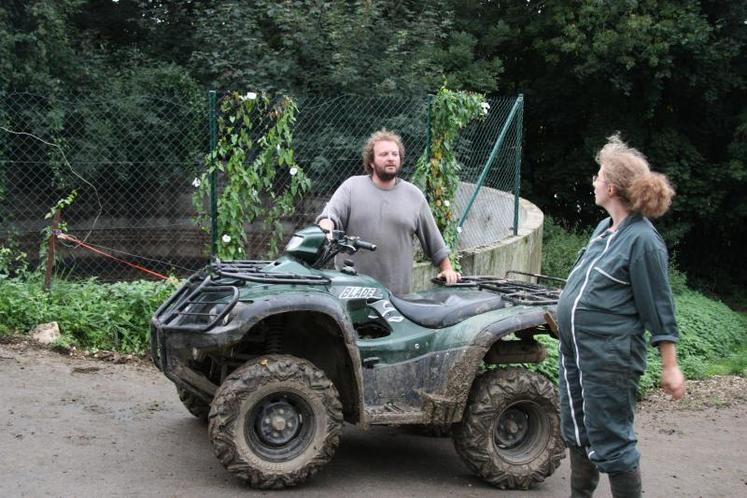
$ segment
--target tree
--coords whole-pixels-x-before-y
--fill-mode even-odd
[[[451,33],[452,13],[444,0],[428,1],[359,0],[346,2],[311,1],[300,3],[296,1],[274,1],[256,0],[252,2],[202,2],[195,18],[195,48],[190,57],[190,65],[203,83],[221,88],[256,88],[299,95],[348,93],[365,95],[424,94],[438,89],[446,78],[454,89],[467,84],[485,90],[493,87],[501,68],[499,60],[479,61],[473,56],[475,37],[466,33]]]
[[[652,1],[501,2],[473,1],[466,3],[454,25],[476,35],[483,59],[498,57],[504,62],[504,88],[510,93],[524,93],[526,101],[525,128],[526,134],[523,195],[538,203],[543,210],[572,224],[588,225],[602,215],[594,205],[589,178],[595,171],[594,154],[608,135],[619,130],[627,141],[646,153],[655,169],[669,174],[678,191],[671,214],[657,223],[689,272],[713,272],[727,260],[738,267],[735,249],[745,240],[745,108],[745,6],[743,2]]]

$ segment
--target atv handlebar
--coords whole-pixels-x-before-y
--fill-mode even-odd
[[[338,230],[332,230],[331,235],[330,242],[338,247],[338,252],[345,252],[354,253],[359,249],[363,249],[371,251],[375,251],[377,246],[375,244],[362,240],[356,236],[347,235],[344,231]]]
[[[357,239],[353,241],[353,243],[356,247],[360,249],[364,249],[370,251],[375,251],[377,247],[375,244],[371,243],[358,239]]]
[[[359,237],[347,235],[344,231],[338,230],[330,230],[322,229],[327,235],[328,241],[321,257],[311,266],[315,268],[321,268],[338,254],[341,253],[354,254],[360,249],[371,251],[375,251],[377,247],[375,244],[361,240]]]

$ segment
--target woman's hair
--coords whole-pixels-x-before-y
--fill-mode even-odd
[[[616,194],[627,208],[634,212],[650,218],[660,217],[668,211],[675,192],[673,188],[665,175],[651,171],[646,157],[636,149],[629,146],[620,139],[617,133],[608,138],[607,144],[601,148],[596,157],[596,161],[600,166],[604,173],[605,180],[616,188]]]
[[[401,164],[404,163],[405,150],[400,136],[386,129],[381,129],[381,130],[374,132],[369,138],[362,150],[362,156],[363,166],[365,173],[371,175],[373,171],[371,165],[374,160],[374,147],[376,143],[383,141],[390,141],[396,143],[399,150],[400,160]]]

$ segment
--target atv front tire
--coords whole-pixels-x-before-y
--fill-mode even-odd
[[[291,487],[307,480],[332,458],[338,445],[343,420],[341,403],[336,388],[323,372],[308,361],[285,355],[268,355],[251,361],[231,373],[219,388],[211,406],[208,431],[217,457],[228,470],[254,487],[262,489]]]
[[[177,387],[178,396],[185,407],[192,415],[204,422],[207,422],[210,408],[210,405],[198,397],[186,390],[179,387]]]
[[[540,482],[553,473],[566,453],[560,433],[560,424],[557,392],[549,380],[540,375],[518,367],[491,371],[479,377],[474,383],[462,421],[453,425],[453,439],[456,450],[469,469],[493,485],[502,489],[528,489],[533,483]]]

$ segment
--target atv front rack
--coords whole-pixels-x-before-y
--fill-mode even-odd
[[[215,260],[206,268],[190,277],[180,289],[156,311],[155,316],[162,325],[175,329],[204,331],[212,328],[223,320],[239,300],[239,289],[244,281],[272,284],[291,284],[312,285],[327,284],[331,281],[324,276],[264,271],[272,261],[251,260],[233,261],[226,263]]]
[[[505,300],[516,305],[550,305],[557,304],[562,289],[544,286],[536,283],[506,278],[499,278],[492,276],[462,276],[457,284],[447,284],[439,278],[435,278],[431,281],[438,285],[448,287],[468,287],[482,289],[499,294]],[[547,280],[565,283],[563,279],[536,274],[514,271],[510,271],[505,274],[507,278],[511,274],[533,277],[539,280]]]
[[[238,287],[218,284],[209,276],[199,273],[189,278],[185,284],[168,300],[156,311],[155,316],[163,325],[179,329],[194,330],[207,330],[211,328],[226,316],[238,301],[239,297]]]

